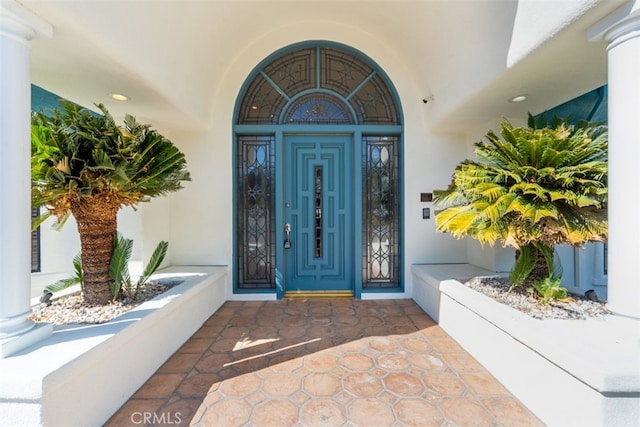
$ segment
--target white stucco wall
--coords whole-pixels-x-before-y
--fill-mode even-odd
[[[431,134],[427,131],[425,118],[429,113],[430,106],[423,103],[418,83],[410,78],[409,66],[375,35],[357,31],[353,28],[324,22],[300,22],[273,31],[238,53],[236,58],[230,63],[213,101],[214,105],[211,130],[207,132],[174,134],[173,140],[177,141],[186,155],[193,180],[186,188],[171,198],[171,259],[174,264],[219,264],[232,265],[234,231],[232,227],[233,203],[232,114],[241,86],[254,67],[273,52],[291,44],[307,40],[331,40],[356,48],[373,59],[388,75],[398,91],[404,114],[404,167],[405,231],[404,253],[406,272],[413,263],[466,262],[465,245],[435,231],[434,219],[422,219],[422,207],[432,207],[430,203],[420,202],[420,193],[447,186],[454,166],[464,155],[464,137]],[[410,274],[405,274],[406,291],[411,292]]]

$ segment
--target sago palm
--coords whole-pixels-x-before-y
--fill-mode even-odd
[[[84,297],[87,302],[97,304],[109,303],[111,296],[110,286],[112,281],[109,271],[117,228],[117,211],[124,206],[132,206],[156,196],[164,195],[182,188],[182,182],[190,180],[184,156],[173,143],[148,126],[138,123],[134,117],[127,115],[122,126],[117,125],[103,104],[96,105],[103,113],[99,115],[65,100],[60,110],[54,110],[52,114],[35,113],[32,118],[32,207],[47,207],[47,212],[34,223],[34,229],[51,214],[57,218],[57,225],[62,226],[71,214],[75,218],[80,238]]]
[[[500,136],[490,130],[486,136],[487,142],[476,142],[477,161],[465,160],[456,167],[448,190],[434,191],[434,200],[437,208],[436,223],[438,231],[449,232],[456,238],[468,236],[491,245],[497,242],[516,248],[517,258],[510,278],[517,283],[553,275],[554,245],[561,244],[580,246],[591,241],[604,241],[607,237],[607,132],[605,127],[587,123],[572,126],[561,120],[554,120],[548,127],[536,128],[534,119],[530,116],[529,127],[515,128],[505,119],[501,124]],[[542,271],[534,270],[536,264],[543,267]]]

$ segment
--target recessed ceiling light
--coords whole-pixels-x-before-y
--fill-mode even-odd
[[[129,99],[126,95],[119,93],[112,93],[111,95],[112,99],[120,101],[126,101]]]
[[[527,98],[527,96],[525,95],[519,95],[510,99],[510,102],[517,103],[525,101]]]

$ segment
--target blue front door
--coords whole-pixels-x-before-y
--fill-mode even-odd
[[[353,291],[353,241],[353,222],[352,135],[287,135],[285,139],[285,201],[285,281],[285,291]]]

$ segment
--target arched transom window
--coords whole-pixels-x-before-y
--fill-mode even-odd
[[[387,77],[374,62],[356,51],[334,43],[313,42],[298,45],[279,51],[257,66],[245,83],[239,96],[234,117],[236,213],[236,291],[276,289],[278,254],[276,243],[281,244],[281,227],[276,226],[276,219],[283,203],[281,189],[286,184],[277,182],[277,176],[286,176],[281,153],[285,152],[287,135],[311,133],[316,134],[349,134],[353,143],[353,171],[361,176],[353,180],[355,228],[358,232],[354,239],[358,248],[354,253],[354,265],[362,291],[372,288],[401,289],[401,207],[400,186],[402,126],[401,110],[394,90]]]
[[[370,65],[352,54],[330,47],[319,46],[297,50],[283,55],[270,62],[257,73],[247,88],[241,103],[237,119],[238,124],[384,124],[399,124],[398,110],[391,92],[383,77]]]

